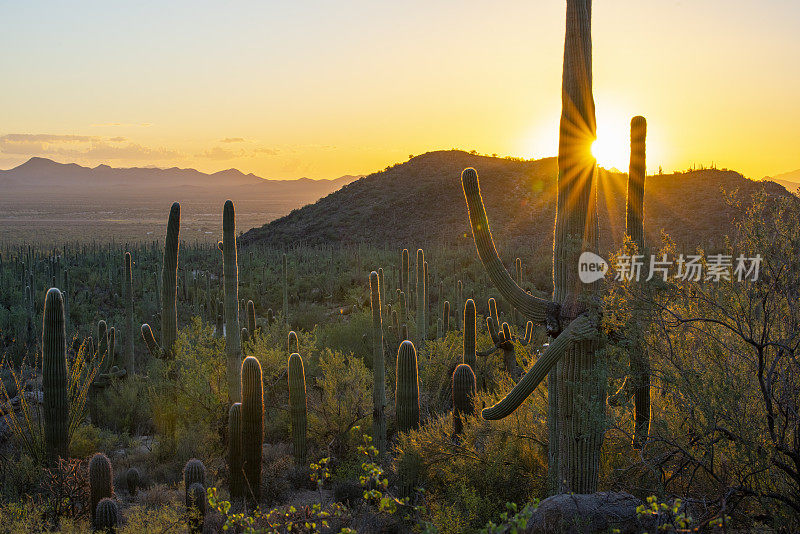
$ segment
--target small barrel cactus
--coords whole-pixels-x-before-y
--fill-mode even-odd
[[[46,451],[49,463],[56,464],[59,458],[67,458],[69,445],[69,419],[68,384],[66,357],[66,343],[64,309],[62,294],[57,288],[50,288],[46,295],[43,316],[42,359],[43,416]]]
[[[121,517],[118,505],[112,498],[103,498],[97,505],[94,511],[94,527],[99,531],[111,533],[115,532],[121,521]]]
[[[462,363],[458,365],[454,371],[452,379],[452,390],[454,433],[456,435],[460,434],[463,430],[463,425],[462,416],[471,416],[475,414],[476,378],[470,366]]]
[[[196,458],[192,458],[185,464],[184,471],[184,486],[186,490],[194,483],[199,483],[205,486],[206,480],[206,470],[203,462]]]
[[[307,448],[306,443],[307,418],[306,389],[303,360],[299,354],[293,353],[288,360],[288,380],[292,438],[295,463],[300,466],[305,466]]]
[[[135,496],[138,489],[141,483],[141,475],[138,469],[134,467],[130,467],[126,472],[125,477],[125,482],[128,492],[131,497]]]
[[[188,528],[189,534],[202,534],[205,516],[207,507],[206,504],[206,488],[201,484],[195,481],[186,491],[186,507]]]
[[[90,459],[88,470],[89,474],[90,496],[90,508],[92,515],[92,523],[96,525],[96,512],[99,502],[103,499],[113,497],[113,475],[111,463],[106,455],[102,453],[97,453]]]
[[[231,497],[235,499],[243,496],[242,450],[241,426],[242,420],[241,403],[235,403],[229,408],[228,421],[228,464],[230,480],[229,481]]]
[[[241,371],[241,390],[242,394],[241,415],[242,467],[244,478],[244,491],[254,503],[259,503],[261,495],[261,456],[263,440],[263,412],[264,414],[262,371],[259,361],[252,356],[247,358],[242,362]]]
[[[398,352],[396,374],[396,417],[398,430],[402,432],[418,428],[420,423],[418,373],[416,349],[411,341],[406,340],[401,343]]]

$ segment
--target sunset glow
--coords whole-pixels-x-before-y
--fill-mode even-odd
[[[33,1],[5,3],[0,9],[6,27],[0,42],[7,53],[0,60],[4,83],[1,93],[0,168],[10,168],[36,155],[86,165],[192,167],[208,172],[234,167],[269,178],[324,178],[372,172],[426,151],[453,148],[529,158],[556,154],[564,25],[563,2],[508,1],[494,8],[482,3],[413,2],[398,4],[353,1],[333,4],[240,2],[230,5],[182,2],[84,6]],[[712,162],[756,178],[797,169],[800,71],[789,64],[800,55],[794,24],[800,17],[799,3],[706,0],[688,3],[648,3],[612,0],[593,6],[594,85],[598,119],[596,152],[600,165],[627,170],[628,120],[638,113],[649,119],[648,171],[681,169]]]

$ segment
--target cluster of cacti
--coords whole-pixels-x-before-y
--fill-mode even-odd
[[[401,343],[398,353],[396,367],[396,386],[395,401],[396,419],[398,430],[402,432],[418,428],[420,423],[419,394],[417,354],[414,345],[411,341],[406,340]]]
[[[256,358],[249,356],[241,363],[241,435],[243,486],[244,493],[251,501],[256,503],[260,502],[261,492],[261,455],[263,440],[263,412],[264,414],[262,372],[260,364]]]
[[[223,214],[223,238],[222,242],[225,303],[225,327],[226,334],[225,338],[227,361],[227,369],[228,389],[230,402],[239,402],[241,398],[241,393],[238,373],[241,368],[242,360],[239,318],[238,287],[238,271],[235,216],[234,204],[231,200],[227,200],[224,205]]]
[[[294,457],[297,465],[304,466],[306,462],[307,447],[306,442],[307,413],[305,372],[302,358],[298,353],[292,353],[288,360],[288,382],[291,428]]]
[[[45,443],[48,460],[51,464],[57,463],[59,458],[67,458],[69,446],[69,413],[65,323],[62,294],[57,288],[50,288],[46,294],[44,312],[42,343],[42,366],[43,416]]]
[[[201,534],[203,530],[204,519],[206,512],[206,470],[204,465],[200,460],[193,458],[188,461],[184,468],[184,489],[188,528],[189,534]]]

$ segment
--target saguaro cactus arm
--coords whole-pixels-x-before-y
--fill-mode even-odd
[[[462,173],[462,184],[468,209],[469,217],[474,239],[479,256],[493,285],[508,302],[528,319],[539,325],[547,325],[549,329],[558,330],[560,308],[557,303],[536,297],[527,293],[515,283],[503,265],[499,257],[494,244],[485,208],[481,196],[477,172],[472,168],[467,168]]]
[[[595,323],[588,315],[584,314],[573,320],[561,334],[549,346],[533,366],[507,395],[496,404],[482,411],[482,417],[487,420],[494,420],[501,419],[511,414],[536,388],[543,381],[547,374],[565,352],[571,342],[592,338],[597,335],[597,329]]]

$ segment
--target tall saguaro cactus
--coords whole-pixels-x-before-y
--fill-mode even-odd
[[[133,289],[132,264],[132,260],[130,252],[125,252],[124,257],[124,278],[125,320],[124,349],[125,365],[130,376],[135,373],[134,333],[134,312]]]
[[[172,204],[168,220],[164,249],[161,277],[156,279],[160,286],[161,310],[161,346],[156,342],[150,325],[146,323],[141,325],[141,334],[152,357],[163,359],[173,359],[173,347],[177,337],[177,279],[179,244],[180,220],[180,204],[176,202]]]
[[[385,364],[384,343],[382,326],[381,293],[380,280],[377,272],[371,271],[369,279],[370,283],[371,303],[373,327],[373,442],[381,457],[385,454],[386,446],[386,428],[385,407],[386,403],[385,380]]]
[[[168,223],[164,251],[162,273],[162,310],[161,314],[162,346],[167,356],[171,358],[174,344],[177,338],[177,281],[180,223],[180,203],[174,202],[171,208]]]
[[[251,355],[243,361],[241,367],[241,392],[242,396],[241,409],[241,430],[243,485],[243,490],[253,503],[259,503],[261,496],[261,455],[263,440],[263,392],[262,371],[259,361]]]
[[[241,400],[239,373],[242,364],[241,333],[239,321],[237,248],[234,203],[228,199],[223,206],[223,239],[222,243],[223,255],[223,267],[225,308],[227,369],[227,377],[230,403],[235,403]]]
[[[639,254],[644,254],[645,246],[643,223],[643,213],[646,167],[646,119],[641,116],[636,116],[631,121],[630,144],[630,162],[627,189],[626,218],[626,233],[636,245]],[[642,347],[641,330],[635,325],[627,330],[635,337],[629,350],[630,364],[630,377],[632,384],[634,401],[635,421],[634,446],[639,447],[648,438],[650,423],[650,368],[649,359]]]
[[[242,407],[241,403],[235,403],[230,406],[228,417],[228,457],[229,479],[230,495],[234,499],[243,497],[242,447],[242,436],[241,432],[242,426]]]
[[[452,378],[452,390],[454,433],[456,435],[460,434],[463,430],[463,423],[462,416],[471,416],[475,414],[476,381],[475,375],[469,365],[462,363],[455,368]]]
[[[303,361],[299,354],[293,352],[288,360],[288,380],[291,426],[295,463],[299,466],[305,465],[307,449],[306,442],[307,419],[306,386]]]
[[[470,368],[475,369],[476,363],[476,309],[474,299],[468,299],[464,306],[464,310],[463,327],[464,331],[463,338],[463,362],[471,367]]]
[[[283,293],[283,314],[284,322],[287,326],[289,325],[288,310],[288,270],[287,257],[285,252],[282,257],[282,277],[283,281],[282,285]]]
[[[69,436],[69,421],[68,384],[66,357],[66,341],[63,299],[60,290],[51,287],[46,294],[43,316],[42,355],[42,379],[44,412],[43,417],[46,451],[49,463],[54,464],[61,458],[68,458]]]
[[[417,346],[421,348],[423,346],[427,331],[426,312],[426,304],[425,300],[426,292],[426,282],[424,252],[422,249],[418,249],[416,256],[416,331]]]
[[[418,428],[420,423],[418,372],[416,349],[411,341],[406,340],[401,343],[398,351],[396,375],[396,393],[395,397],[397,426],[398,430],[402,432]]]
[[[567,11],[562,83],[562,110],[559,136],[557,202],[554,238],[553,272],[554,290],[552,302],[533,296],[519,287],[505,269],[494,247],[475,169],[466,169],[462,174],[462,182],[477,250],[492,283],[505,299],[524,316],[535,323],[546,326],[555,339],[511,392],[496,405],[482,410],[485,419],[502,418],[513,412],[533,391],[550,372],[548,421],[549,441],[549,479],[551,492],[590,493],[596,491],[601,447],[604,430],[602,425],[605,403],[605,386],[599,374],[596,352],[600,347],[594,318],[589,308],[595,289],[594,285],[580,283],[577,260],[584,251],[596,252],[598,248],[596,189],[596,163],[589,149],[595,138],[595,115],[592,91],[591,0],[567,0]]]

